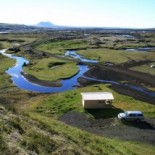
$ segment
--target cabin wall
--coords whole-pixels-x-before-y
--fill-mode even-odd
[[[84,102],[83,100],[83,105],[85,109],[99,109],[112,107],[111,106],[112,101],[110,100],[85,100]]]

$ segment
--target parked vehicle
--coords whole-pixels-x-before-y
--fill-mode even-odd
[[[121,120],[134,121],[140,121],[144,120],[144,117],[142,112],[140,111],[127,111],[123,113],[119,113],[118,116],[118,118]]]

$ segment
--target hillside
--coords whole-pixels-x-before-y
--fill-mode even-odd
[[[0,106],[0,126],[1,130],[0,135],[0,146],[1,154],[5,155],[9,154],[10,155],[22,155],[35,154],[35,155],[39,154],[68,155],[78,154],[81,155],[93,155],[110,154],[108,155],[117,154],[129,154],[129,155],[134,153],[139,154],[147,152],[148,155],[154,153],[155,149],[149,145],[145,148],[143,144],[136,144],[128,142],[122,142],[118,140],[111,140],[106,138],[93,135],[89,133],[67,125],[56,120],[39,115],[31,114],[28,116],[14,114],[10,112],[2,106]]]

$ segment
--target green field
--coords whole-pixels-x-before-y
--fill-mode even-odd
[[[46,80],[51,81],[59,79],[66,78],[70,77],[74,75],[78,72],[78,68],[76,64],[75,63],[51,57],[52,58],[48,58],[32,60],[31,65],[29,65],[25,67],[24,68],[25,73],[31,74],[32,75],[42,80]]]
[[[66,52],[66,50],[71,49],[77,49],[90,47],[92,45],[88,45],[90,44],[86,41],[78,39],[73,39],[75,40],[63,40],[53,41],[49,41],[45,43],[43,43],[37,46],[36,49],[43,51],[47,51],[46,52],[58,55],[64,55],[64,52]]]
[[[97,48],[96,45],[91,44],[91,42],[90,41],[74,40],[64,40],[62,41],[57,41],[42,43],[36,47],[36,49],[50,53],[58,55],[64,55],[65,51],[69,49],[77,49],[77,53],[78,53],[86,58],[98,60],[100,62],[105,62],[109,61],[116,64],[123,63],[132,60],[144,60],[146,59],[155,60],[155,52],[135,52],[131,52],[123,50],[119,50],[104,48],[104,45],[102,48],[102,46]],[[83,48],[88,48],[84,50],[82,50],[80,49]],[[105,46],[108,47],[110,46]],[[94,47],[96,48],[91,48]],[[137,45],[138,47],[138,44]]]
[[[28,105],[28,107],[24,107],[29,111],[41,114],[42,115],[57,118],[61,117],[64,114],[68,112],[73,110],[74,111],[85,113],[84,109],[83,109],[81,101],[82,101],[80,93],[83,92],[96,92],[98,91],[111,92],[114,94],[115,100],[113,101],[113,105],[114,107],[123,111],[130,110],[134,110],[138,109],[144,112],[144,115],[147,117],[155,118],[155,106],[141,101],[136,100],[131,97],[123,95],[121,95],[109,88],[109,85],[100,84],[98,85],[88,86],[86,87],[70,91],[68,91],[61,93],[48,95],[48,97],[44,98],[44,97],[39,99],[32,102],[30,101]],[[117,114],[113,111],[112,110],[110,111],[115,113],[108,114],[111,115],[113,117],[117,117]],[[103,118],[106,117],[107,112],[106,114],[96,114],[98,115],[102,115]]]
[[[122,63],[132,60],[136,60],[136,61],[149,59],[150,60],[155,60],[155,52],[147,52],[149,53],[143,52],[129,52],[121,50],[116,50],[108,49],[102,48],[104,49],[96,49],[80,50],[76,52],[82,55],[87,58],[91,59],[95,59],[100,61],[98,62],[105,62],[109,61],[116,64]]]

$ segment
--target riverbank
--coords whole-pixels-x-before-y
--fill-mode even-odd
[[[112,84],[111,88],[121,94],[127,95],[139,100],[153,104],[154,104],[155,99],[155,95],[151,96],[150,94],[155,93],[151,91],[149,91],[146,93],[143,91],[143,86],[155,87],[155,83],[154,80],[155,76],[144,73],[139,72],[130,70],[128,69],[129,65],[129,63],[125,63],[121,66],[117,66],[113,65],[111,66],[99,65],[95,63],[92,67],[88,70],[86,66],[85,65],[85,69],[81,67],[78,77],[75,76],[81,86],[83,86],[100,82],[96,80],[100,80],[111,81],[110,83]],[[27,73],[21,72],[22,76],[30,83],[26,83],[28,84],[31,83],[31,87],[30,90],[39,92],[39,89],[46,89],[46,91],[41,90],[40,92],[45,92],[45,93],[49,92],[62,91],[70,89],[74,89],[72,87],[79,86],[76,81],[70,82],[74,77],[68,79],[67,83],[63,87],[61,90],[62,82],[59,80],[54,81],[42,80],[30,74],[25,74]],[[91,81],[90,79],[86,79],[82,78],[83,72],[86,77],[94,79]],[[34,86],[36,87],[36,85],[40,86],[44,86],[41,88],[33,88]],[[68,87],[72,82],[72,86],[66,89],[65,87]],[[142,61],[142,63],[150,63],[147,61]],[[134,60],[131,65],[131,62],[130,65],[134,66]],[[56,89],[52,89],[52,87],[55,87]],[[116,83],[121,83],[119,84],[115,84],[116,81]],[[51,89],[46,88],[44,87],[48,87]],[[88,61],[92,61],[87,59],[86,59]],[[142,87],[142,88],[139,89],[139,87]],[[26,87],[22,87],[23,89]],[[60,90],[56,90],[57,88]],[[73,54],[76,55],[76,53]]]
[[[125,67],[126,68],[120,67],[116,67],[114,66],[110,67],[102,65],[97,65],[96,67],[92,67],[91,69],[84,74],[87,78],[88,77],[99,80],[104,80],[111,81],[120,82],[120,84],[112,84],[111,87],[112,89],[121,94],[130,96],[138,100],[139,100],[153,104],[155,104],[155,96],[152,96],[149,94],[154,93],[154,92],[150,90],[148,93],[143,92],[143,87],[145,90],[144,86],[150,87],[154,87],[155,85],[155,80],[154,82],[155,76],[139,72],[130,70]],[[84,78],[79,78],[78,82],[83,86],[85,86],[90,85],[96,83],[100,83],[97,81],[88,79],[88,80]],[[130,86],[130,85],[136,87],[137,85],[137,89],[134,89],[131,87]],[[142,88],[140,91],[139,88]]]
[[[60,80],[52,81],[41,80],[34,76],[30,74],[27,74],[23,72],[21,72],[22,76],[25,76],[23,77],[27,79],[26,80],[30,81],[29,82],[37,84],[41,86],[50,87],[61,87],[62,85],[61,81]]]

